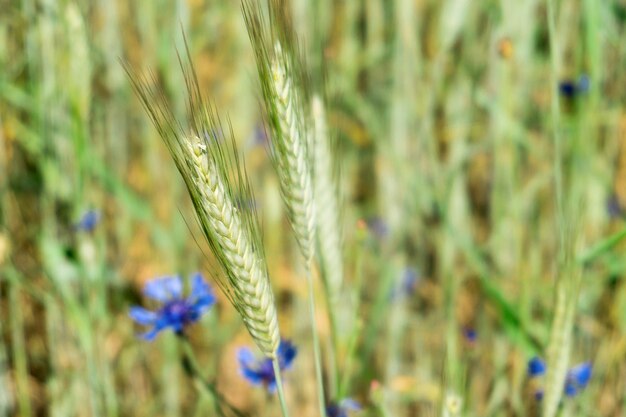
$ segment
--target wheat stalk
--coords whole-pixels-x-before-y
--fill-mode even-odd
[[[303,59],[298,53],[296,37],[288,17],[288,8],[283,0],[268,0],[270,23],[263,21],[259,5],[251,0],[244,0],[243,7],[244,17],[255,55],[267,115],[272,135],[270,155],[279,179],[281,193],[286,206],[290,222],[305,262],[309,301],[309,312],[311,321],[320,414],[325,415],[326,404],[323,383],[321,351],[317,327],[314,288],[311,271],[314,252],[315,230],[315,208],[313,200],[313,187],[311,157],[309,146],[310,136],[306,122],[306,95]]]
[[[561,399],[566,377],[567,368],[569,360],[572,339],[571,330],[574,318],[574,307],[570,301],[570,296],[562,281],[557,287],[555,313],[553,319],[549,345],[547,351],[547,366],[545,389],[543,401],[543,416],[550,417],[555,416]]]
[[[169,150],[185,182],[204,235],[218,261],[225,272],[227,279],[218,279],[218,283],[241,316],[249,332],[263,353],[271,358],[275,358],[280,339],[273,293],[270,286],[257,217],[253,207],[237,202],[242,201],[252,201],[252,195],[244,168],[234,148],[234,139],[230,130],[230,141],[226,140],[217,112],[202,98],[196,76],[190,62],[186,65],[181,61],[189,96],[189,112],[192,128],[186,129],[176,120],[170,107],[160,89],[156,87],[156,76],[142,77],[127,68],[133,87]]]

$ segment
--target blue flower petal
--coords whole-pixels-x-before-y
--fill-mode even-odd
[[[154,340],[161,329],[153,328],[153,329],[147,332],[142,334],[141,337],[145,340],[149,342],[153,341]]]
[[[192,278],[191,295],[194,296],[201,296],[207,293],[212,293],[210,286],[205,282],[203,276],[199,273],[195,273]]]
[[[532,377],[539,376],[544,374],[546,370],[546,366],[544,361],[537,357],[533,357],[528,363],[528,374]]]
[[[363,408],[362,407],[360,403],[350,398],[346,398],[341,401],[340,402],[340,407],[341,407],[346,410],[355,411],[359,411]]]
[[[257,372],[253,370],[245,368],[247,369],[241,369],[242,376],[250,382],[251,384],[256,385],[262,385],[264,381],[263,376],[261,375]]]
[[[272,360],[266,357],[257,359],[250,349],[244,347],[238,350],[237,356],[240,366],[240,371],[243,377],[249,381],[252,385],[264,385],[271,394],[276,390],[276,378],[272,364]],[[277,353],[278,360],[281,371],[289,368],[297,353],[295,346],[290,341],[281,340]]]
[[[591,377],[592,373],[592,367],[590,362],[586,362],[578,365],[570,369],[568,373],[568,379],[576,383],[577,386],[581,388],[587,385]]]
[[[203,279],[201,274],[198,273],[194,275],[192,282],[192,290],[191,295],[189,298],[190,302],[194,305],[194,307],[200,315],[206,308],[211,306],[216,302],[216,298],[211,288]]]
[[[170,300],[171,297],[169,289],[170,284],[167,283],[167,281],[177,279],[174,277],[165,277],[156,279],[146,282],[143,288],[143,292],[145,296],[157,301],[164,303]]]
[[[336,403],[332,403],[326,406],[326,417],[346,417],[346,414],[339,405],[335,404]]]
[[[240,364],[243,368],[249,368],[254,365],[256,359],[253,353],[250,348],[244,347],[243,347],[238,350],[237,355],[238,360]]]
[[[95,210],[87,210],[83,215],[79,221],[74,225],[75,229],[84,231],[88,232],[92,232],[98,224],[100,220],[101,216],[99,211]]]
[[[463,330],[463,334],[465,338],[466,341],[472,343],[476,341],[477,337],[477,333],[475,329],[467,327],[466,326]]]
[[[287,340],[282,340],[277,351],[277,355],[279,360],[279,365],[281,370],[285,370],[290,368],[292,363],[295,358],[297,354],[297,348],[293,345],[291,341]]]
[[[267,389],[270,394],[274,394],[276,391],[277,386],[275,378],[274,380],[268,383],[267,388]]]
[[[171,298],[178,299],[182,298],[183,283],[180,277],[176,276],[175,277],[167,278],[163,280],[163,285],[169,294]]]
[[[570,381],[568,383],[567,381],[564,390],[566,396],[570,397],[574,397],[577,393],[578,391],[575,385]]]
[[[256,369],[257,361],[254,355],[250,349],[246,347],[239,349],[237,354],[241,369],[240,368],[241,373],[248,381],[254,385],[261,385],[263,382],[263,375]]]
[[[215,296],[209,294],[207,295],[206,295],[201,298],[197,299],[193,305],[194,309],[200,314],[201,314],[214,304],[215,304],[216,300]]]
[[[134,306],[129,310],[129,315],[133,320],[139,324],[147,326],[154,324],[158,317],[157,313],[148,310],[141,307]]]
[[[153,328],[149,331],[141,335],[142,338],[147,341],[153,341],[160,331],[164,330],[167,326],[167,322],[161,318],[159,318],[156,322]]]
[[[361,411],[361,405],[356,401],[350,398],[345,398],[338,403],[332,402],[326,407],[326,417],[348,417],[348,411]]]

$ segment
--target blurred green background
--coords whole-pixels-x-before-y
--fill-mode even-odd
[[[463,416],[530,416],[538,413],[525,365],[532,355],[544,355],[553,313],[559,233],[570,229],[572,265],[582,277],[573,334],[572,364],[592,360],[595,372],[591,385],[562,410],[574,416],[626,416],[626,245],[621,241],[626,229],[626,2],[615,0],[555,1],[555,36],[550,39],[547,2],[532,0],[319,0],[294,0],[292,13],[296,29],[306,45],[313,86],[326,94],[329,129],[338,142],[336,157],[341,168],[346,276],[342,322],[346,330],[337,359],[351,394],[365,405],[364,415],[414,416],[439,414],[448,392],[463,398]],[[142,303],[141,286],[148,279],[167,274],[220,273],[206,254],[182,180],[130,87],[122,61],[141,71],[153,70],[182,120],[185,116],[185,88],[177,57],[185,32],[201,84],[222,115],[230,119],[255,190],[283,332],[301,346],[299,361],[286,377],[289,401],[298,416],[315,415],[314,383],[304,287],[293,239],[281,203],[276,179],[263,146],[263,115],[253,55],[238,1],[121,1],[3,0],[0,9],[0,416],[148,416],[213,415],[209,399],[198,397],[179,367],[180,350],[172,334],[163,334],[153,344],[141,341],[127,314],[129,305]],[[232,308],[223,301],[190,333],[201,363],[231,401],[256,416],[277,412],[272,400],[244,383],[237,371],[235,348],[252,342]],[[88,210],[98,210],[101,220],[93,232],[77,231],[76,224]],[[555,187],[555,154],[563,158],[562,187]],[[402,287],[407,269],[416,271],[416,281]],[[320,316],[321,337],[328,337],[328,326]],[[476,341],[466,339],[467,330],[476,330]],[[561,213],[554,203],[563,192]]]

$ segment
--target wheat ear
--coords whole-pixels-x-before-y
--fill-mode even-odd
[[[244,1],[243,8],[244,16],[256,59],[268,121],[272,135],[269,151],[278,176],[282,195],[295,236],[306,262],[310,263],[314,254],[315,224],[315,210],[313,202],[313,190],[311,158],[307,133],[304,80],[302,60],[296,47],[295,34],[290,27],[286,13],[287,6],[280,0],[268,0],[271,20],[270,25],[263,19],[259,4],[251,1]]]
[[[311,261],[314,253],[315,217],[313,198],[312,173],[310,163],[310,155],[303,116],[302,103],[290,76],[289,59],[284,53],[278,41],[274,49],[274,55],[271,66],[274,94],[275,114],[277,123],[274,132],[278,137],[274,154],[282,193],[287,206],[291,223],[302,253],[307,262]]]
[[[199,205],[196,209],[206,235],[210,235],[215,252],[219,252],[218,258],[226,271],[230,282],[231,295],[250,333],[264,353],[273,358],[279,343],[279,336],[273,295],[264,262],[252,243],[252,238],[244,226],[245,222],[240,218],[240,210],[236,206],[225,182],[211,157],[207,157],[207,147],[212,145],[196,137],[186,142],[188,155],[192,169],[193,187],[197,190]]]
[[[311,155],[309,148],[310,137],[306,122],[306,93],[303,61],[297,50],[297,38],[289,21],[288,8],[283,0],[268,0],[270,24],[263,20],[259,4],[250,0],[244,0],[243,7],[244,17],[255,55],[268,119],[272,134],[270,149],[270,155],[279,179],[281,192],[295,236],[305,261],[309,301],[309,311],[312,329],[319,408],[322,416],[326,414],[326,405],[323,381],[321,350],[316,320],[315,294],[311,271],[314,253],[315,229],[315,210],[313,200],[313,189]]]
[[[175,118],[171,108],[158,87],[155,76],[141,77],[127,67],[133,87],[169,150],[172,157],[185,182],[204,235],[227,278],[218,279],[218,283],[241,316],[252,337],[264,354],[275,359],[280,339],[273,293],[270,286],[257,217],[254,208],[236,202],[253,200],[245,170],[235,150],[231,128],[229,142],[222,127],[217,113],[201,95],[197,79],[190,62],[186,65],[181,61],[189,96],[189,113],[192,127],[186,130]]]

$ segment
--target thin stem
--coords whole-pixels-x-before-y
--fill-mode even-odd
[[[330,390],[335,396],[335,398],[341,398],[337,396],[339,388],[339,376],[337,360],[337,352],[339,351],[338,328],[337,320],[335,312],[336,302],[331,296],[328,286],[324,286],[327,303],[327,314],[330,325],[330,347],[328,350],[328,357],[330,372]]]
[[[183,335],[179,335],[179,339],[182,343],[183,353],[183,368],[187,374],[191,377],[197,389],[212,396],[216,405],[216,412],[221,416],[223,415],[222,404],[238,417],[247,417],[247,414],[243,412],[233,405],[229,403],[227,399],[219,393],[214,382],[207,381],[203,378],[192,348],[187,338]]]
[[[320,416],[324,417],[326,415],[325,408],[325,403],[326,405],[323,383],[321,352],[317,325],[316,316],[316,307],[314,289],[311,270],[311,261],[306,262],[306,278],[308,286],[309,300],[309,311],[312,330],[316,375],[320,412]]]
[[[17,398],[18,398],[18,408],[22,416],[28,417],[32,415],[31,404],[29,398],[28,369],[28,363],[25,344],[23,319],[22,304],[19,299],[19,290],[16,283],[11,283],[8,290],[9,311],[13,356],[14,354],[14,362]]]
[[[563,175],[563,146],[560,119],[560,105],[557,93],[552,91],[551,111],[554,139],[554,171],[556,206],[556,213],[558,240],[556,277],[556,297],[550,339],[547,349],[547,361],[546,386],[542,409],[543,417],[552,417],[556,415],[562,395],[563,387],[571,345],[572,336],[571,331],[575,310],[574,299],[571,284],[575,278],[573,274],[572,265],[573,249],[574,245],[571,233],[571,210],[566,211],[565,206]],[[554,0],[547,0],[548,28],[550,43],[551,67],[551,78],[553,90],[556,86],[560,71],[559,52],[556,24],[556,5]],[[572,202],[570,193],[568,200]]]
[[[362,330],[362,322],[355,319],[356,324],[349,339],[348,344],[342,379],[339,386],[336,398],[345,398],[349,390],[352,374],[354,360],[356,359],[356,351],[358,338]]]
[[[349,322],[354,324],[348,344],[343,370],[343,376],[339,388],[337,398],[344,398],[349,389],[352,376],[352,366],[357,354],[357,343],[359,338],[363,331],[363,324],[359,317],[361,297],[360,296],[364,280],[364,275],[363,273],[364,267],[363,263],[364,259],[364,243],[362,240],[356,247],[354,259],[355,266],[354,269],[354,284],[351,289],[352,318]]]
[[[282,381],[282,377],[278,360],[278,358],[273,358],[272,363],[275,375],[277,389],[279,397],[282,413],[283,417],[289,417],[289,415],[286,403],[284,391]]]
[[[560,103],[558,95],[555,91],[552,91],[551,106],[551,114],[553,126],[554,146],[554,157],[553,164],[555,188],[556,212],[557,210],[559,241],[559,247],[562,247],[564,239],[564,204],[563,200],[562,157],[562,140],[560,126]],[[558,54],[559,46],[556,34],[556,21],[554,1],[548,0],[547,5],[551,60],[551,82],[554,89],[558,82],[558,76],[560,71]]]

